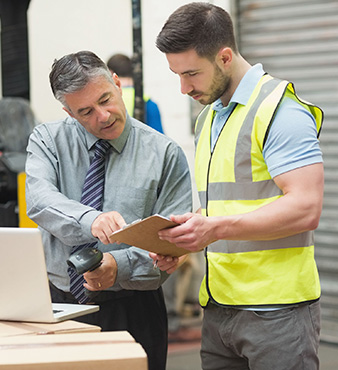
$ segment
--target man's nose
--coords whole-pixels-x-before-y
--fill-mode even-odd
[[[193,92],[193,87],[186,79],[182,78],[180,79],[181,89],[181,93],[183,94],[187,94],[191,92],[192,90]]]
[[[108,110],[104,108],[101,107],[97,109],[97,113],[98,119],[100,122],[107,122],[109,120],[110,114]]]

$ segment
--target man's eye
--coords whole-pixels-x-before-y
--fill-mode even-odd
[[[108,99],[104,99],[102,102],[101,100],[101,104],[105,104],[109,103],[110,99],[111,98],[107,98]]]
[[[91,112],[91,110],[89,110],[87,111],[82,113],[83,116],[89,116]]]

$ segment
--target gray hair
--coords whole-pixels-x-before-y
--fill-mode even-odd
[[[94,79],[102,76],[115,85],[115,84],[110,71],[106,64],[95,54],[89,51],[81,51],[76,53],[66,55],[59,59],[54,61],[49,77],[52,91],[56,99],[62,103],[66,108],[65,95],[74,93],[82,89],[90,82]]]

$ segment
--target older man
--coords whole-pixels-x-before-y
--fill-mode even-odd
[[[190,176],[186,159],[180,147],[168,138],[129,116],[122,99],[120,81],[116,75],[112,75],[103,61],[91,52],[83,51],[67,55],[54,62],[50,76],[50,81],[53,92],[69,116],[56,122],[42,124],[35,128],[29,140],[26,170],[27,176],[27,208],[29,217],[39,225],[43,238],[53,302],[87,302],[82,287],[100,293],[90,300],[100,305],[100,312],[83,317],[82,321],[98,325],[104,330],[127,330],[142,344],[148,354],[149,368],[154,370],[165,369],[167,344],[167,317],[161,287],[168,275],[154,268],[149,253],[132,246],[123,244],[109,244],[109,235],[127,223],[158,213],[167,217],[174,212],[185,212],[191,210],[191,191]],[[84,282],[80,284],[72,269],[68,270],[66,261],[72,253],[82,245],[95,245],[104,255],[101,266],[95,270],[84,274]],[[92,164],[100,157],[105,157],[100,165],[101,175],[93,175]],[[87,201],[97,197],[99,185],[105,182],[99,206]],[[87,179],[94,178],[90,186]]]

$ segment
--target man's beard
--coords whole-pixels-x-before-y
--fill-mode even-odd
[[[207,105],[212,103],[215,101],[225,94],[225,93],[229,88],[231,80],[232,79],[228,76],[224,75],[221,70],[216,64],[215,67],[215,72],[210,86],[210,92],[206,94],[209,96],[206,101],[203,97],[198,101],[202,104]],[[199,93],[193,92],[193,94],[197,94]]]

